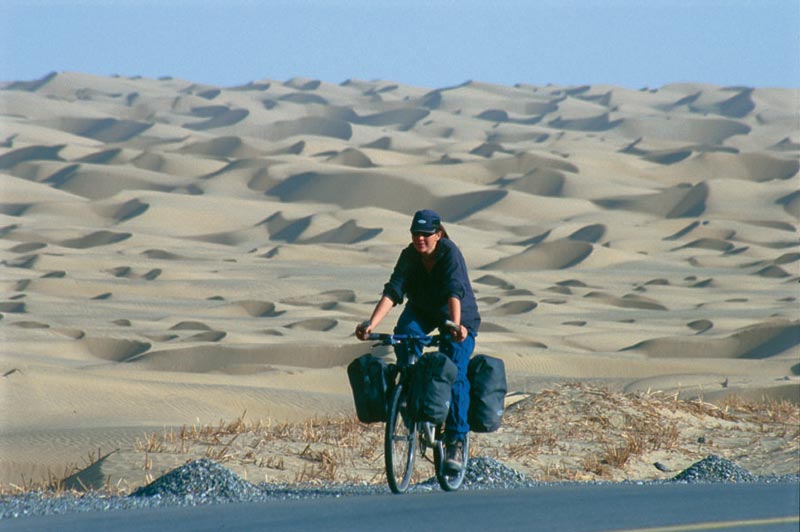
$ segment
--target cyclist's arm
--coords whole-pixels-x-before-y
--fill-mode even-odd
[[[454,332],[455,339],[459,342],[463,341],[467,335],[467,329],[461,323],[461,303],[460,299],[452,295],[448,300],[448,309],[450,314],[450,318],[452,322],[458,325],[458,330]]]
[[[356,329],[356,336],[362,340],[366,340],[368,336],[380,323],[386,316],[395,304],[393,300],[384,294],[377,304],[368,322],[363,323],[358,325]]]
[[[383,295],[390,297],[395,306],[402,304],[406,293],[406,288],[410,276],[412,257],[416,252],[410,244],[409,247],[405,248],[399,256],[389,280],[384,286]]]

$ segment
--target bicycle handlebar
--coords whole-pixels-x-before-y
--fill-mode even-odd
[[[377,341],[381,345],[394,345],[402,343],[406,341],[417,341],[426,346],[437,344],[440,339],[441,335],[419,335],[397,334],[388,334],[372,333],[367,338],[368,341]]]
[[[376,341],[383,345],[395,345],[407,341],[417,341],[426,346],[436,345],[443,338],[450,336],[449,334],[425,335],[401,334],[373,333],[367,336],[367,341]],[[458,326],[453,322],[449,320],[444,322],[444,327],[450,330],[458,329]]]

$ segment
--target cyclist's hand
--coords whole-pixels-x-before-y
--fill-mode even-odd
[[[456,328],[452,329],[452,332],[455,340],[460,343],[464,341],[468,335],[468,330],[464,325],[460,325]]]
[[[368,336],[372,331],[372,325],[369,320],[365,320],[356,326],[355,333],[357,338],[363,341],[368,340]]]
[[[452,320],[447,320],[444,325],[445,327],[456,341],[460,343],[466,339],[468,335],[468,331],[466,327],[462,325],[456,325]]]

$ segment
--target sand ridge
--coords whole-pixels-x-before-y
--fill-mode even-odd
[[[368,316],[408,235],[409,216],[419,208],[437,208],[468,261],[484,321],[477,350],[505,359],[512,391],[530,393],[553,381],[587,380],[622,390],[656,390],[719,400],[730,394],[800,401],[798,195],[797,89],[764,89],[685,83],[635,90],[611,86],[498,86],[475,81],[433,90],[381,80],[349,80],[338,85],[312,79],[258,80],[239,87],[215,87],[184,80],[106,77],[64,72],[31,81],[0,83],[0,223],[3,297],[0,306],[3,455],[0,482],[85,456],[80,429],[98,434],[94,446],[118,446],[148,428],[232,418],[247,410],[250,419],[294,420],[353,411],[344,366],[369,348],[351,335],[355,324]],[[70,429],[57,447],[38,435]]]

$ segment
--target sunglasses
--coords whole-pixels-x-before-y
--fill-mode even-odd
[[[412,232],[412,237],[415,238],[419,237],[428,238],[436,234],[434,231],[434,233],[418,232]]]

